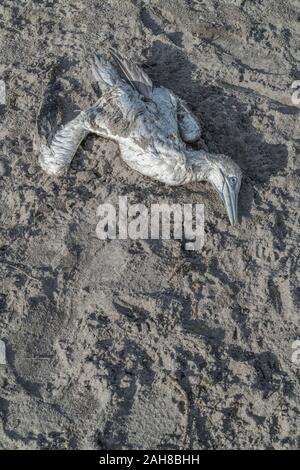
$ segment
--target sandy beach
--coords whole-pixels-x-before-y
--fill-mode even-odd
[[[1,361],[0,368],[0,449],[196,449],[299,449],[300,342],[299,317],[299,210],[300,102],[296,90],[300,82],[300,12],[298,0],[225,0],[221,2],[210,0],[21,0],[2,0],[0,8],[0,90],[0,318]],[[142,67],[156,85],[166,86],[186,101],[201,123],[203,144],[210,152],[228,154],[242,169],[243,179],[239,201],[239,225],[231,226],[220,199],[209,183],[194,183],[184,187],[170,187],[143,176],[129,168],[120,158],[118,144],[89,134],[79,148],[65,177],[50,177],[38,165],[40,143],[60,126],[97,101],[101,89],[90,71],[93,54],[107,53],[110,46]],[[129,202],[149,205],[160,202],[205,204],[205,242],[201,251],[186,251],[181,240],[99,240],[96,234],[98,205],[105,203],[117,204],[119,196],[127,196]]]

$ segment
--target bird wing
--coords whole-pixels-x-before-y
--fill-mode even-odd
[[[85,124],[86,118],[86,112],[81,112],[72,120],[60,128],[49,142],[48,144],[42,143],[41,144],[39,159],[40,166],[49,174],[60,175],[68,168],[81,142],[89,132]]]
[[[107,58],[102,54],[100,55],[94,55],[92,62],[92,71],[95,78],[99,83],[101,89],[106,89],[113,86],[118,84],[121,80],[117,71]]]
[[[151,80],[145,72],[139,67],[120,55],[118,52],[111,48],[110,51],[127,80],[139,93],[148,99],[152,99],[153,85]]]
[[[178,124],[181,136],[184,142],[189,143],[193,143],[197,141],[201,138],[202,130],[200,125],[196,117],[192,112],[187,106],[184,100],[178,97],[177,98],[177,110]]]

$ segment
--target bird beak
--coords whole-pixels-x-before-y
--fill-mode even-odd
[[[238,191],[236,187],[231,187],[229,182],[228,182],[226,178],[224,178],[224,183],[222,192],[220,194],[226,209],[231,225],[239,224],[238,223]]]

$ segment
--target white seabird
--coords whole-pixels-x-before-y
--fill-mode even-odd
[[[105,138],[111,139],[118,143],[121,156],[128,166],[142,174],[169,185],[183,185],[195,181],[209,181],[218,192],[226,208],[231,224],[238,223],[238,197],[242,176],[241,171],[237,164],[226,155],[218,154],[211,154],[204,150],[194,150],[187,145],[197,142],[201,136],[201,128],[195,116],[188,108],[185,102],[168,89],[162,86],[154,87],[151,80],[143,70],[122,57],[115,51],[110,51],[121,72],[109,61],[101,57],[94,57],[93,71],[102,91],[102,95],[95,105],[82,112],[71,121],[58,130],[51,142],[47,145],[42,145],[39,161],[42,168],[50,175],[62,175],[69,166],[78,147],[87,134],[91,132]],[[122,72],[126,80],[121,79]]]

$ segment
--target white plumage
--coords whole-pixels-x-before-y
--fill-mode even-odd
[[[144,175],[170,185],[180,185],[195,181],[209,180],[219,193],[226,207],[231,223],[237,223],[237,202],[241,181],[241,172],[237,164],[224,155],[213,155],[203,150],[196,151],[187,146],[201,138],[201,128],[196,118],[188,108],[185,102],[165,87],[154,87],[150,79],[143,70],[120,56],[115,50],[111,52],[121,72],[121,73],[108,61],[101,57],[95,57],[93,68],[94,75],[102,90],[102,96],[95,105],[84,111],[57,132],[49,145],[41,147],[40,164],[48,174],[60,175],[68,168],[77,149],[83,139],[90,131],[104,138],[112,139],[119,144],[121,156],[128,166]],[[126,80],[121,79],[122,72]]]

